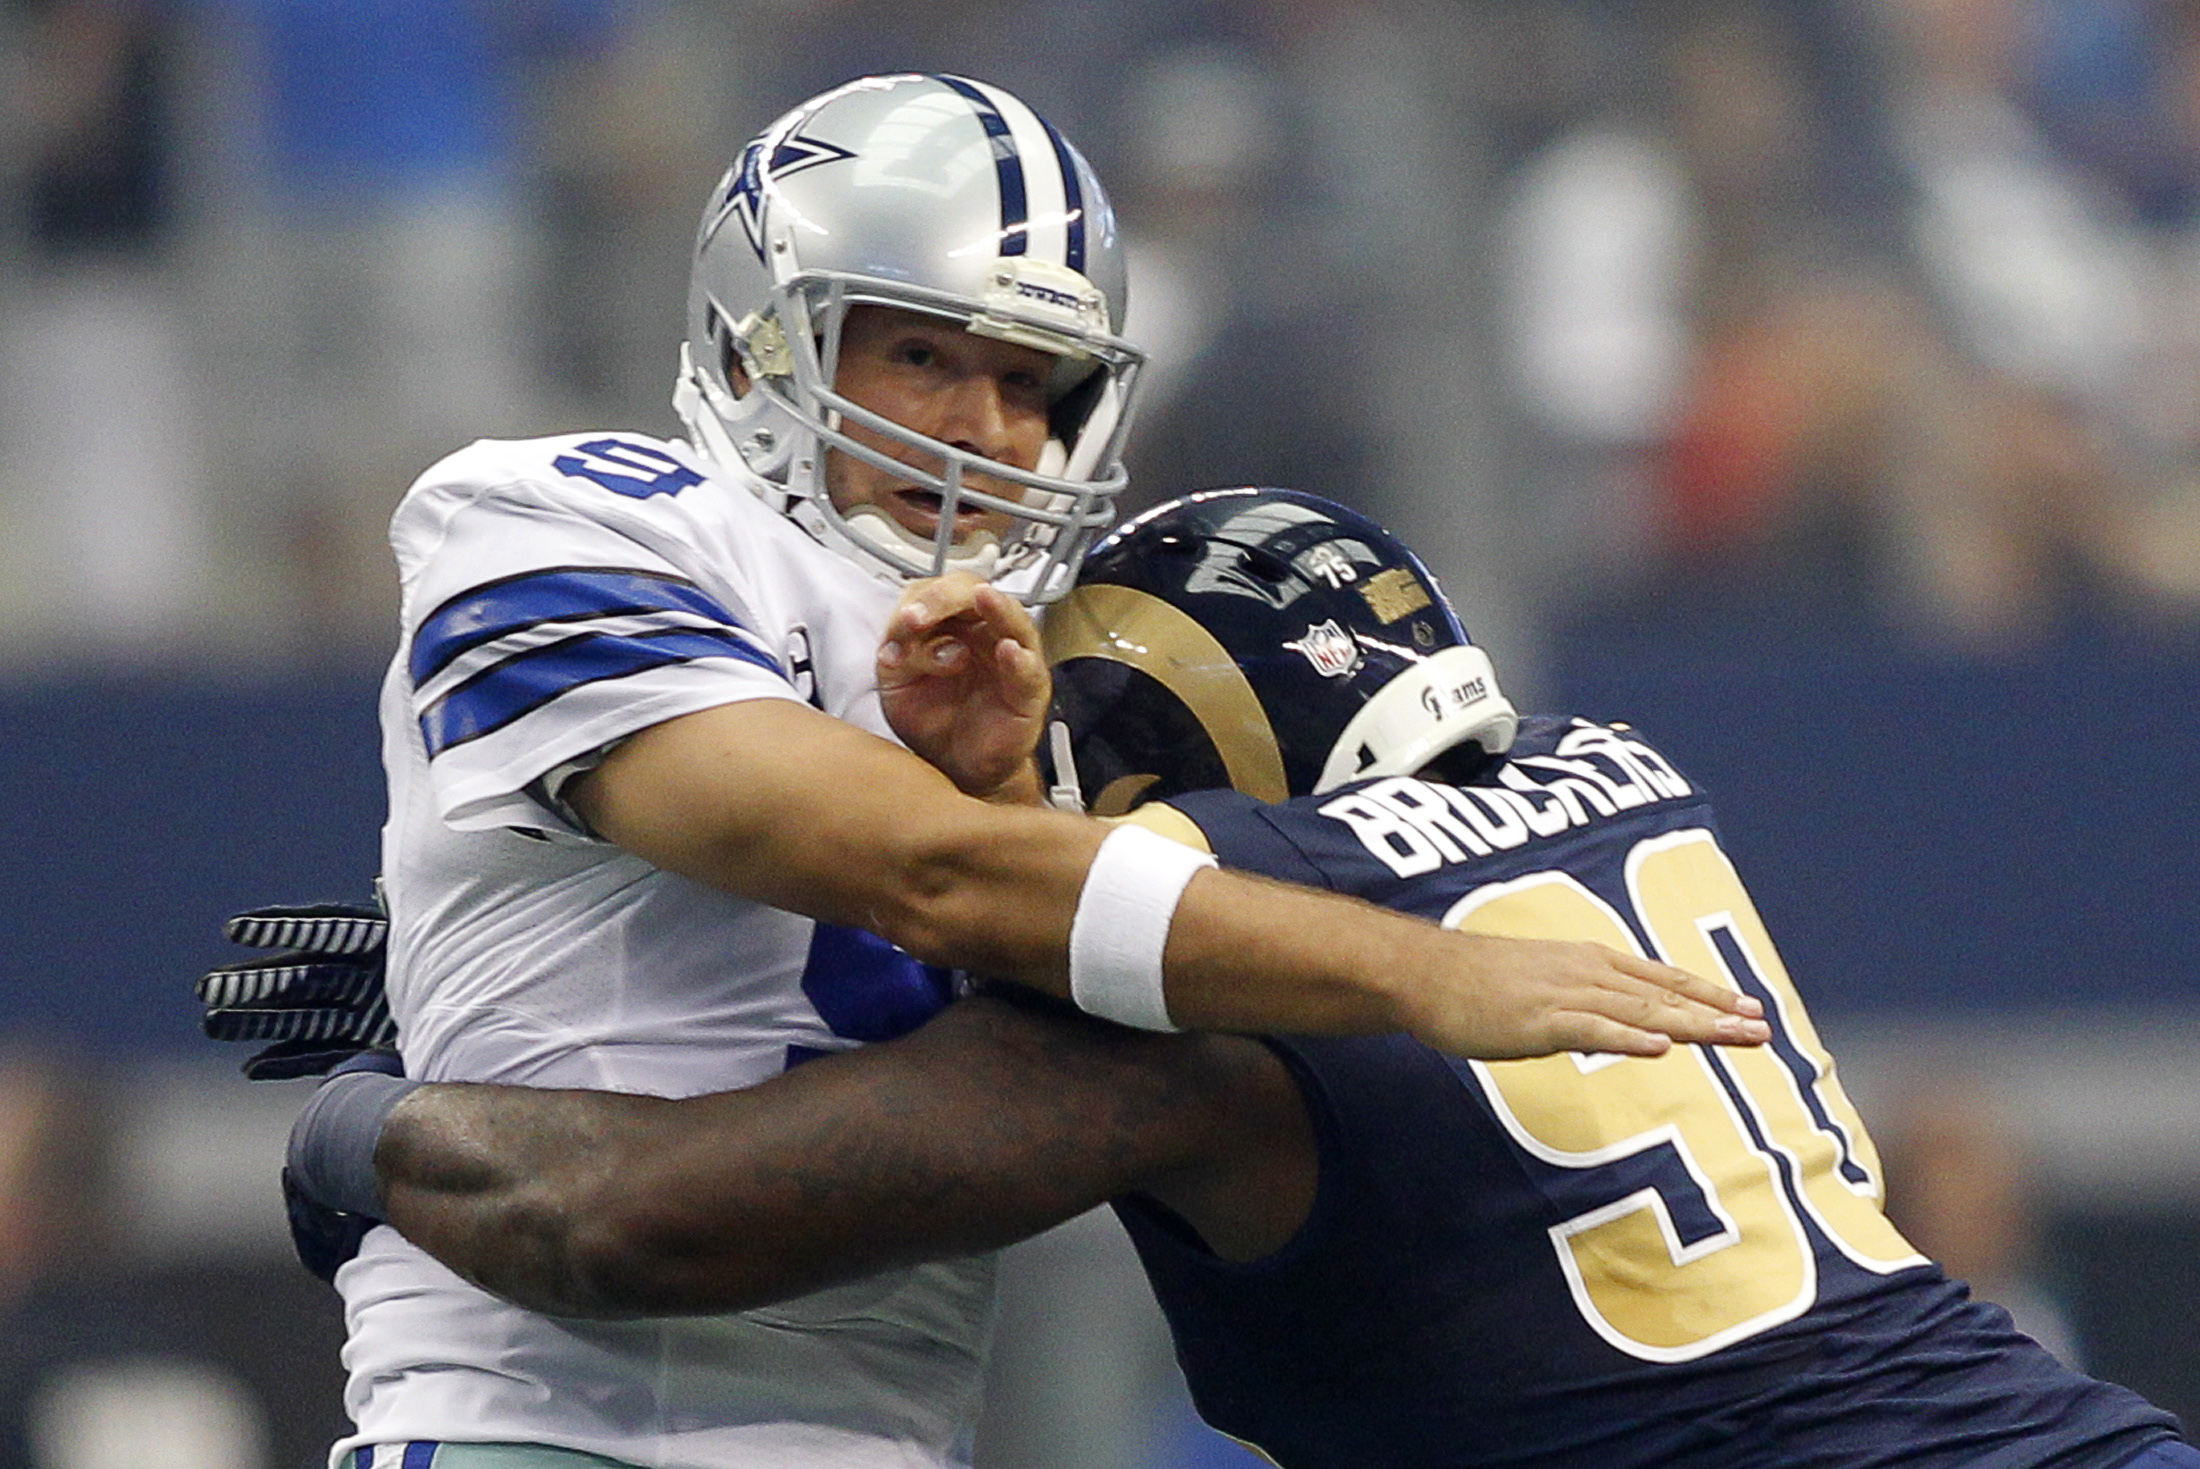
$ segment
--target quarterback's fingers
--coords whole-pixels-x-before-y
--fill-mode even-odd
[[[1051,672],[1042,655],[1035,649],[1013,638],[1003,638],[995,645],[995,661],[1003,700],[1012,710],[1035,715],[1045,708],[1051,697]]]
[[[1036,626],[1028,611],[1013,598],[968,573],[958,572],[913,583],[903,594],[887,623],[886,636],[903,640],[920,639],[948,629],[951,624],[965,624],[955,631],[980,643],[1007,636],[1035,650],[1040,643]]]
[[[1035,626],[1020,604],[982,583],[971,605],[942,616],[942,608],[933,602],[905,603],[891,619],[877,659],[882,685],[894,688],[925,677],[962,673],[975,657],[991,659],[991,674],[1001,679],[1013,702],[1043,701],[1050,692],[1050,678],[1045,669]]]
[[[910,584],[889,616],[876,657],[880,675],[904,680],[959,668],[967,652],[961,645],[970,641],[983,648],[1003,633],[988,629],[992,619],[982,609],[985,594],[1000,595],[968,573],[955,573]]]
[[[876,660],[876,668],[883,687],[894,688],[934,675],[959,671],[967,658],[968,648],[955,636],[928,632],[921,634],[905,630],[897,634],[892,632],[882,641]]]
[[[1634,1003],[1611,1003],[1599,1009],[1564,1012],[1553,1017],[1551,1042],[1560,1049],[1642,1056],[1660,1056],[1677,1043],[1728,1045],[1760,1045],[1770,1039],[1769,1027],[1760,1019],[1710,1011],[1686,1002],[1671,1006],[1652,998]]]
[[[352,1008],[309,1007],[305,1008],[254,1009],[232,1008],[208,1012],[202,1017],[201,1029],[210,1039],[226,1041],[324,1040],[379,1029],[383,1023],[377,1016],[364,1015]]]
[[[1600,1015],[1630,1029],[1654,1033],[1685,1043],[1754,1046],[1770,1041],[1770,1025],[1757,1015],[1744,1014],[1729,1006],[1706,1003],[1669,989],[1652,985],[1636,989],[1611,991],[1595,1008]]]
[[[355,1038],[339,1038],[325,1040],[288,1040],[278,1042],[256,1053],[240,1064],[240,1070],[249,1079],[257,1081],[286,1080],[326,1074],[332,1067],[359,1054],[362,1049],[371,1049],[374,1043]],[[378,1043],[394,1045],[394,1030]]]
[[[331,955],[362,954],[381,947],[386,939],[388,920],[377,905],[336,902],[293,905],[276,905],[250,910],[233,916],[223,925],[226,940],[244,947],[308,950]]]
[[[1040,638],[1036,624],[1027,608],[991,584],[981,584],[973,594],[972,611],[982,622],[984,631],[993,638],[1012,640],[1022,647],[1037,653],[1040,647]]]
[[[290,1004],[346,1003],[379,988],[384,981],[380,956],[368,960],[350,959],[327,960],[316,954],[292,954],[216,968],[201,976],[194,987],[197,998],[210,1008],[278,1002]]]
[[[912,582],[905,590],[887,621],[888,637],[922,638],[954,618],[971,614],[980,602],[981,594],[992,590],[988,585],[965,571]]]
[[[1663,1055],[1675,1045],[1673,1039],[1661,1032],[1641,1029],[1599,1014],[1579,1013],[1559,1018],[1553,1044],[1567,1051],[1649,1057]]]
[[[1612,964],[1622,972],[1655,987],[1673,1004],[1691,1001],[1733,1014],[1754,1018],[1764,1014],[1762,1003],[1754,997],[1702,978],[1679,968],[1618,950],[1608,950]]]

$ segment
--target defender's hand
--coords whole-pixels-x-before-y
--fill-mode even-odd
[[[997,801],[1036,802],[1040,789],[1034,752],[1045,722],[1052,687],[1035,624],[1021,604],[966,572],[912,583],[889,620],[876,662],[881,702],[890,727],[911,750],[943,772],[966,794]]]

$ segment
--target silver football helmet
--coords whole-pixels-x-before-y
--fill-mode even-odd
[[[1125,262],[1112,210],[1092,168],[1051,125],[1007,91],[954,76],[906,74],[860,78],[799,105],[750,142],[714,193],[697,238],[676,406],[700,452],[760,477],[779,507],[823,541],[892,576],[924,576],[959,567],[987,577],[1028,603],[1064,595],[1085,547],[1111,524],[1143,354],[1116,334],[1126,309]],[[1030,471],[914,433],[834,391],[843,324],[851,306],[878,304],[954,321],[968,331],[1042,350],[1057,358],[1048,393],[1051,438],[1038,466]],[[848,453],[942,497],[937,536],[919,537],[868,507],[844,516],[826,494],[826,451]],[[956,508],[974,506],[1013,517],[1008,535],[953,539]],[[843,428],[854,424],[916,451],[929,474],[856,441]]]

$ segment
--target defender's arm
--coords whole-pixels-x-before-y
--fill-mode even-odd
[[[1257,1040],[1217,1035],[1164,1036],[1112,1027],[1031,998],[982,995],[955,1005],[909,1037],[818,1060],[745,1091],[682,1100],[467,1085],[422,1086],[391,1111],[374,1156],[388,1221],[471,1281],[538,1311],[587,1317],[743,1310],[906,1263],[990,1250],[1035,1233],[1123,1192],[1144,1189],[1179,1209],[1221,1254],[1248,1259],[1280,1246],[1306,1214],[1314,1184],[1313,1144],[1296,1088],[1278,1058]]]

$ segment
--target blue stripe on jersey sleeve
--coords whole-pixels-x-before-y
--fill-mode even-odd
[[[414,637],[408,668],[415,688],[470,649],[530,626],[600,617],[670,611],[690,613],[729,626],[741,626],[737,618],[698,587],[684,579],[635,569],[568,567],[533,572],[472,588],[449,600],[424,619]]]
[[[496,731],[578,687],[705,658],[737,658],[784,676],[777,663],[730,629],[678,629],[620,636],[586,633],[522,652],[495,664],[452,688],[420,715],[419,722],[429,756]]]

